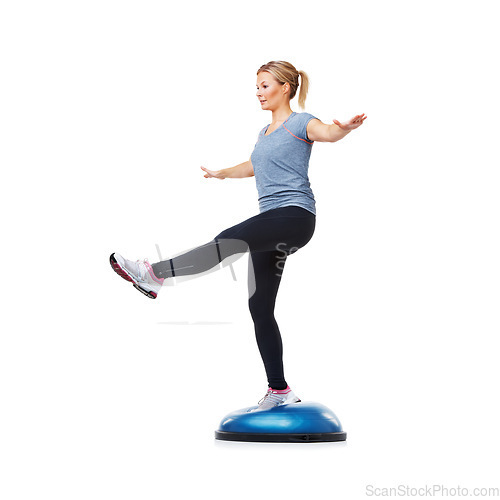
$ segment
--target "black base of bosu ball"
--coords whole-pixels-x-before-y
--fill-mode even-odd
[[[267,442],[322,442],[345,441],[346,435],[337,417],[330,409],[323,405],[315,402],[299,402],[274,407],[268,410],[254,411],[257,406],[241,409],[228,414],[222,420],[218,429],[215,433],[215,438],[219,440],[234,441]]]

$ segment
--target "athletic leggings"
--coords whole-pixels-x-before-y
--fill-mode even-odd
[[[275,389],[284,389],[288,386],[284,376],[282,356],[283,352],[281,335],[274,314],[275,302],[284,266],[287,256],[295,252],[309,241],[314,233],[316,219],[315,215],[302,207],[294,206],[286,206],[263,212],[221,232],[211,242],[172,258],[151,265],[155,274],[158,278],[167,278],[199,274],[218,267],[220,262],[227,261],[229,257],[250,252],[248,281],[249,293],[249,308],[254,324],[257,343],[265,368],[269,386]]]

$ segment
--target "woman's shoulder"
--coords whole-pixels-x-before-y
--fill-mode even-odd
[[[309,139],[307,135],[307,126],[309,122],[313,119],[317,119],[316,115],[306,112],[300,112],[291,117],[290,122],[288,127],[292,134],[298,138],[306,142],[310,143]]]
[[[318,119],[316,116],[308,112],[302,111],[304,112],[296,113],[289,119],[290,125],[294,125],[300,127],[308,126],[306,125],[313,119]]]
[[[308,112],[303,111],[303,112],[296,113],[294,116],[300,120],[309,120],[315,118],[317,119],[318,118],[314,115]]]

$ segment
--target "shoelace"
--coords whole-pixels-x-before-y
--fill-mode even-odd
[[[261,406],[269,401],[271,403],[276,406],[280,404],[284,399],[285,394],[277,394],[272,392],[268,392],[259,402],[258,405]]]
[[[142,260],[138,259],[136,262],[138,266],[139,273],[140,273],[138,277],[140,282],[147,282],[146,276],[147,270],[142,269],[144,268],[139,264],[146,262],[148,262],[148,259],[144,259]]]

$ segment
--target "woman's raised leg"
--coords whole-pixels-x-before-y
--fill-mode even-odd
[[[111,255],[110,260],[113,269],[125,279],[132,282],[136,288],[151,298],[156,298],[159,291],[165,279],[184,276],[200,276],[209,271],[219,269],[220,262],[226,264],[232,259],[234,261],[248,251],[252,253],[257,252],[275,251],[288,254],[293,253],[308,242],[313,234],[315,226],[315,215],[302,208],[295,206],[287,206],[263,212],[221,232],[211,241],[177,256],[151,265],[146,261],[130,261],[115,253]]]

